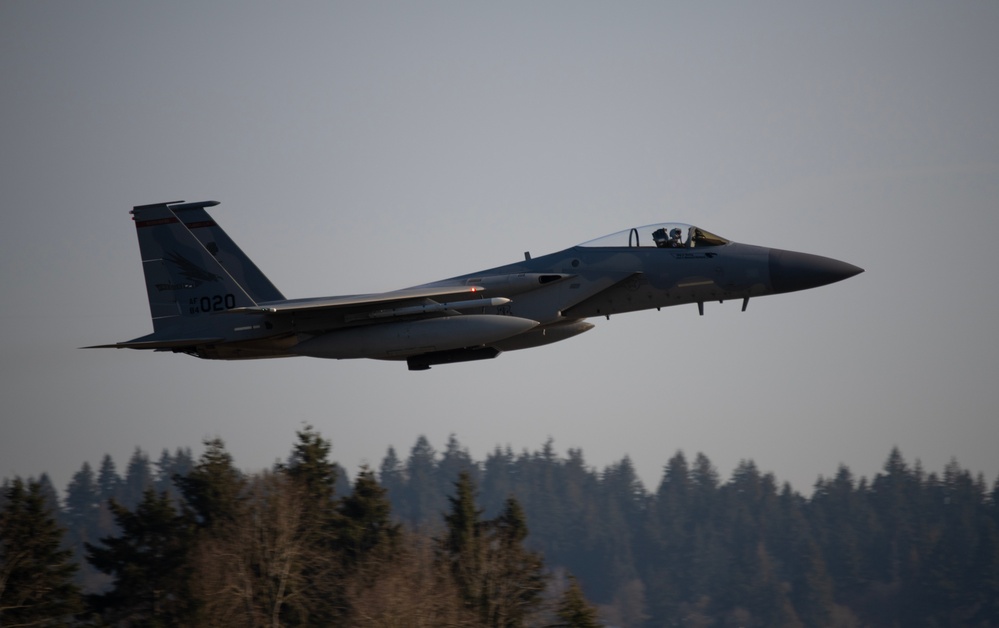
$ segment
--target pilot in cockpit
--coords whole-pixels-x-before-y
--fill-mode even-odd
[[[660,228],[653,233],[653,240],[658,248],[683,248],[682,233],[681,229],[675,227],[668,234],[666,228]]]
[[[681,229],[677,228],[673,228],[670,233],[670,238],[667,244],[667,248],[682,248],[683,246]]]

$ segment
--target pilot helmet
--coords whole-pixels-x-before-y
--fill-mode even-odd
[[[680,237],[681,235],[681,230],[678,228],[674,228],[670,233],[671,237]]]

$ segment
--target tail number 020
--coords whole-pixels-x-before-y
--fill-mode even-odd
[[[235,296],[231,293],[223,295],[206,296],[198,298],[193,298],[189,300],[189,310],[190,314],[217,312],[224,311],[235,307]]]

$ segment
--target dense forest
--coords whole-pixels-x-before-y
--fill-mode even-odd
[[[599,471],[587,465],[579,449],[560,456],[550,441],[534,452],[497,448],[482,461],[475,461],[453,435],[439,453],[421,436],[403,460],[391,447],[377,470],[362,468],[353,480],[330,458],[332,444],[309,426],[298,432],[287,460],[260,474],[240,472],[220,439],[208,440],[199,459],[188,450],[164,451],[155,463],[137,448],[121,475],[109,455],[95,468],[85,462],[60,497],[48,477],[4,480],[0,500],[0,625],[423,626],[946,626],[999,626],[999,487],[951,462],[940,472],[927,472],[894,449],[875,478],[857,478],[845,467],[816,482],[811,497],[803,496],[746,460],[724,481],[705,454],[671,456],[654,493],[642,486],[628,457]]]

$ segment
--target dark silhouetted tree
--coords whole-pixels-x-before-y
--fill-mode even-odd
[[[187,511],[179,512],[167,493],[157,493],[149,487],[133,512],[113,500],[109,507],[122,534],[103,538],[99,544],[87,544],[88,559],[93,566],[114,578],[111,588],[102,594],[89,596],[90,602],[107,622],[128,625],[191,625],[196,610],[189,587],[191,569],[188,560],[194,531],[193,516]]]
[[[515,498],[509,497],[506,502],[503,510],[497,518],[487,523],[488,543],[484,565],[485,605],[483,618],[489,626],[510,627],[522,626],[531,613],[539,607],[546,585],[543,560],[540,555],[524,548],[524,543],[528,535],[528,529],[523,510]]]
[[[406,465],[407,492],[398,504],[400,518],[414,526],[429,522],[439,516],[446,504],[437,482],[437,470],[436,453],[425,436],[420,435],[411,450]]]
[[[85,462],[79,471],[74,474],[66,490],[65,506],[62,519],[67,531],[66,540],[67,546],[73,553],[74,560],[80,567],[77,576],[77,582],[85,592],[96,591],[106,584],[106,578],[86,561],[85,543],[96,543],[101,537],[112,533],[110,512],[106,503],[102,505],[96,477],[89,463]]]
[[[372,471],[364,467],[355,481],[353,492],[341,500],[337,508],[338,516],[335,525],[336,544],[339,550],[343,568],[350,570],[372,555],[377,555],[381,558],[388,559],[397,551],[401,535],[401,526],[391,520],[391,506],[387,499],[386,489],[379,485]]]
[[[480,481],[478,464],[473,461],[467,449],[461,446],[455,435],[450,434],[445,449],[436,465],[435,473],[438,487],[437,495],[447,495],[460,473],[464,472],[468,473],[473,482],[477,485]]]
[[[27,483],[16,477],[5,489],[0,512],[0,626],[51,626],[70,625],[74,615],[82,610],[79,590],[72,581],[77,568],[72,561],[72,552],[61,548],[63,531],[58,525],[51,509],[47,506],[41,485],[36,480]]]
[[[604,625],[600,620],[597,610],[587,601],[579,584],[575,578],[570,576],[569,585],[559,600],[556,612],[559,622],[551,626],[551,628],[599,628]]]
[[[379,468],[379,481],[382,487],[386,489],[388,499],[394,503],[398,503],[398,499],[403,496],[406,489],[406,482],[405,473],[402,462],[398,457],[394,447],[389,447],[385,456]]]
[[[343,607],[341,571],[335,561],[337,548],[335,528],[338,522],[335,497],[339,468],[329,459],[333,444],[321,436],[311,425],[307,425],[296,433],[298,440],[294,445],[287,464],[280,469],[288,479],[300,502],[300,515],[297,519],[297,541],[301,553],[309,558],[296,560],[289,568],[297,570],[296,576],[288,580],[289,584],[298,583],[297,588],[290,590],[288,602],[282,609],[282,621],[294,625],[335,625]]]
[[[484,625],[494,627],[521,626],[529,614],[539,606],[545,586],[543,561],[539,555],[523,547],[528,531],[523,511],[516,499],[509,497],[499,517],[485,522],[477,505],[474,484],[468,472],[461,472],[455,484],[455,494],[448,497],[451,507],[445,518],[445,534],[438,542],[438,562],[450,575],[466,608],[476,613]]]
[[[86,527],[95,518],[100,499],[95,475],[89,463],[85,462],[79,471],[74,474],[66,489],[65,512],[65,517],[67,524],[73,527]]]
[[[482,512],[476,505],[475,488],[468,473],[461,473],[455,484],[455,495],[447,497],[451,508],[445,516],[445,532],[439,543],[439,560],[449,571],[463,601],[468,608],[480,612],[484,603],[483,580],[483,566],[486,546],[481,518]]]
[[[121,479],[117,472],[115,463],[109,454],[105,454],[102,459],[98,472],[97,481],[97,486],[100,502],[106,502],[111,499],[116,499],[120,497],[119,492],[121,488]]]
[[[242,516],[243,494],[245,481],[242,473],[234,466],[232,456],[226,451],[223,441],[217,438],[204,441],[206,449],[198,461],[186,475],[178,474],[174,476],[174,481],[184,499],[192,510],[199,525],[204,528],[211,529],[216,528],[218,523],[232,523]]]
[[[134,508],[144,497],[144,493],[149,489],[154,489],[155,481],[149,457],[137,446],[129,460],[121,487],[121,493],[118,501],[127,508]]]
[[[294,446],[285,469],[287,476],[300,487],[305,500],[327,516],[332,512],[337,476],[337,467],[329,458],[332,448],[331,442],[323,438],[311,425],[307,425],[297,433],[298,441]]]
[[[194,467],[194,462],[190,448],[177,448],[172,456],[167,449],[163,449],[160,458],[155,464],[156,472],[155,489],[159,492],[167,491],[175,499],[181,496],[174,482],[174,478],[187,476]]]

